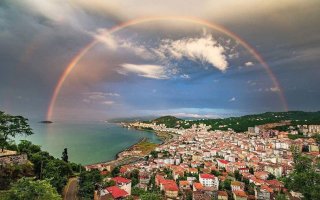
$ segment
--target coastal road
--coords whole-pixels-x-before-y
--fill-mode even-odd
[[[67,200],[78,200],[78,195],[77,197],[78,189],[78,179],[74,177],[75,178],[70,178],[66,186],[65,185],[64,198],[62,199]]]

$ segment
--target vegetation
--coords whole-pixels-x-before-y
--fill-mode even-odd
[[[165,124],[167,128],[173,128],[180,124],[179,123],[180,121],[183,122],[184,120],[179,119],[173,116],[164,116],[159,118],[158,118],[151,121],[151,123],[156,123],[157,125],[161,124]]]
[[[101,176],[99,171],[97,170],[92,170],[90,171],[84,171],[80,173],[79,182],[79,194],[82,199],[86,200],[93,199],[94,195],[94,191],[98,185],[101,185],[102,181],[102,176]]]
[[[24,164],[20,165],[7,165],[0,167],[0,189],[4,190],[9,189],[11,183],[15,182],[19,179],[23,177],[34,177],[33,164],[29,162],[29,163]]]
[[[13,138],[18,135],[23,135],[21,134],[29,135],[33,134],[32,130],[29,125],[27,121],[29,121],[27,119],[21,116],[16,116],[10,115],[0,111],[0,144],[1,150],[3,153],[5,146],[6,148],[9,144],[9,140]]]
[[[157,144],[146,141],[142,141],[142,142],[137,143],[139,144],[134,145],[134,149],[137,151],[142,151],[142,154],[148,154],[152,151],[157,147]]]
[[[13,116],[0,111],[0,146],[2,150],[7,149],[16,151],[21,154],[23,153],[27,154],[29,162],[25,164],[12,164],[1,166],[0,171],[0,189],[9,189],[8,195],[5,195],[10,199],[60,199],[59,193],[61,193],[69,177],[80,170],[83,166],[68,162],[68,158],[67,149],[65,149],[62,156],[63,160],[57,159],[52,156],[47,152],[41,150],[40,146],[32,144],[31,141],[23,140],[17,145],[9,140],[20,134],[30,135],[33,134],[32,130],[29,125],[26,118],[19,116]],[[31,179],[26,177],[33,177],[36,179]]]
[[[149,122],[149,123],[164,124],[170,128],[176,127],[189,128],[194,124],[198,124],[202,123],[207,125],[211,125],[213,130],[226,130],[230,128],[237,132],[243,132],[248,130],[248,127],[253,127],[257,125],[261,125],[269,123],[278,123],[283,121],[290,120],[293,126],[299,125],[320,124],[320,111],[316,112],[291,111],[287,112],[268,112],[260,114],[251,115],[247,115],[239,117],[232,117],[221,119],[223,118],[215,119],[209,119],[191,120],[193,121],[180,119],[172,116],[166,116],[158,118]],[[277,129],[281,129],[279,126]]]
[[[68,162],[68,153],[67,148],[64,148],[64,152],[63,150],[61,159],[66,162]]]
[[[284,178],[285,186],[290,190],[291,190],[299,192],[303,194],[305,199],[307,200],[316,199],[320,199],[320,175],[317,171],[319,170],[319,160],[317,160],[314,164],[311,159],[311,158],[302,155],[298,153],[297,153],[296,149],[293,149],[294,157],[294,169],[293,173],[291,173],[289,177]]]
[[[49,200],[47,199],[54,200],[60,200],[62,199],[60,195],[57,192],[54,187],[53,188],[48,180],[34,180],[30,178],[22,178],[15,183],[7,193],[4,198],[4,199],[11,200],[27,200],[25,199],[34,200]]]

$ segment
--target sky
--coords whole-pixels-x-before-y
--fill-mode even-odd
[[[215,0],[164,0],[160,1],[146,0],[117,1],[99,0],[23,0],[1,0],[0,8],[0,110],[32,119],[69,120],[105,120],[114,118],[171,115],[179,117],[212,118],[234,116],[271,111],[299,110],[310,111],[320,111],[320,65],[320,0],[227,0],[223,1]],[[53,102],[54,92],[62,75],[73,60],[91,41],[96,41],[95,45],[83,54],[63,82]],[[259,54],[266,64],[261,63],[253,53],[244,46],[243,42],[247,44]],[[131,21],[140,21],[115,31],[110,31],[122,24],[127,24]],[[224,28],[220,30],[195,21],[203,21]],[[178,20],[182,18],[198,20]],[[270,76],[270,69],[275,76]],[[235,37],[229,34],[234,33]]]

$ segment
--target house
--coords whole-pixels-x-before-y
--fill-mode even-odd
[[[244,190],[245,184],[241,182],[237,181],[232,181],[231,184],[231,190],[234,191],[240,190]]]
[[[228,200],[228,193],[225,191],[218,191],[217,198],[219,200]]]
[[[218,190],[219,186],[219,182],[218,178],[211,174],[199,174],[199,181],[203,186],[208,187],[212,187],[217,190]]]
[[[278,178],[282,176],[283,172],[283,167],[281,165],[271,164],[270,165],[266,165],[264,168],[264,170],[272,174]]]
[[[161,186],[162,190],[164,190],[165,194],[166,197],[172,199],[176,199],[178,196],[178,192],[179,190],[177,185],[175,181],[173,180],[164,180],[166,181],[162,181]]]
[[[180,181],[179,182],[179,188],[182,190],[192,189],[190,187],[190,183],[187,181],[182,180]]]
[[[233,193],[234,200],[247,200],[247,194],[242,190],[239,190],[231,192]]]
[[[106,188],[105,193],[105,195],[101,196],[100,200],[101,199],[109,199],[111,197],[113,198],[111,199],[120,200],[125,198],[130,195],[124,190],[119,188],[120,187],[115,186],[111,186],[111,187]]]
[[[211,194],[206,192],[207,191],[198,190],[200,191],[194,191],[192,195],[192,200],[212,200],[213,198]]]
[[[258,172],[254,172],[254,176],[259,179],[266,180],[268,178],[269,174],[269,172],[263,171],[256,171]]]
[[[203,190],[201,189],[203,189],[203,185],[200,183],[194,182],[193,185],[193,191]]]
[[[217,161],[218,165],[218,167],[219,169],[224,168],[226,168],[228,163],[229,163],[229,161],[220,159],[220,160]]]
[[[129,179],[124,178],[119,176],[120,177],[115,177],[111,179],[111,180],[115,181],[116,185],[121,189],[125,190],[128,194],[129,195],[131,195],[131,180]]]
[[[255,190],[255,195],[256,199],[270,200],[272,196],[273,192],[273,190],[269,187],[267,185],[263,185],[259,187],[256,187]]]

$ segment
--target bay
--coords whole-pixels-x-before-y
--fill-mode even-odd
[[[35,134],[26,137],[22,136],[15,139],[17,143],[23,139],[28,140],[35,144],[40,145],[42,149],[48,152],[55,157],[60,158],[64,147],[68,149],[69,160],[73,162],[83,164],[83,165],[96,163],[114,159],[116,154],[136,143],[142,138],[146,138],[150,141],[156,143],[161,143],[161,141],[154,133],[132,129],[128,129],[116,124],[101,122],[96,122],[92,123],[86,122],[71,122],[55,122],[51,124],[46,124],[35,122],[29,122]]]

